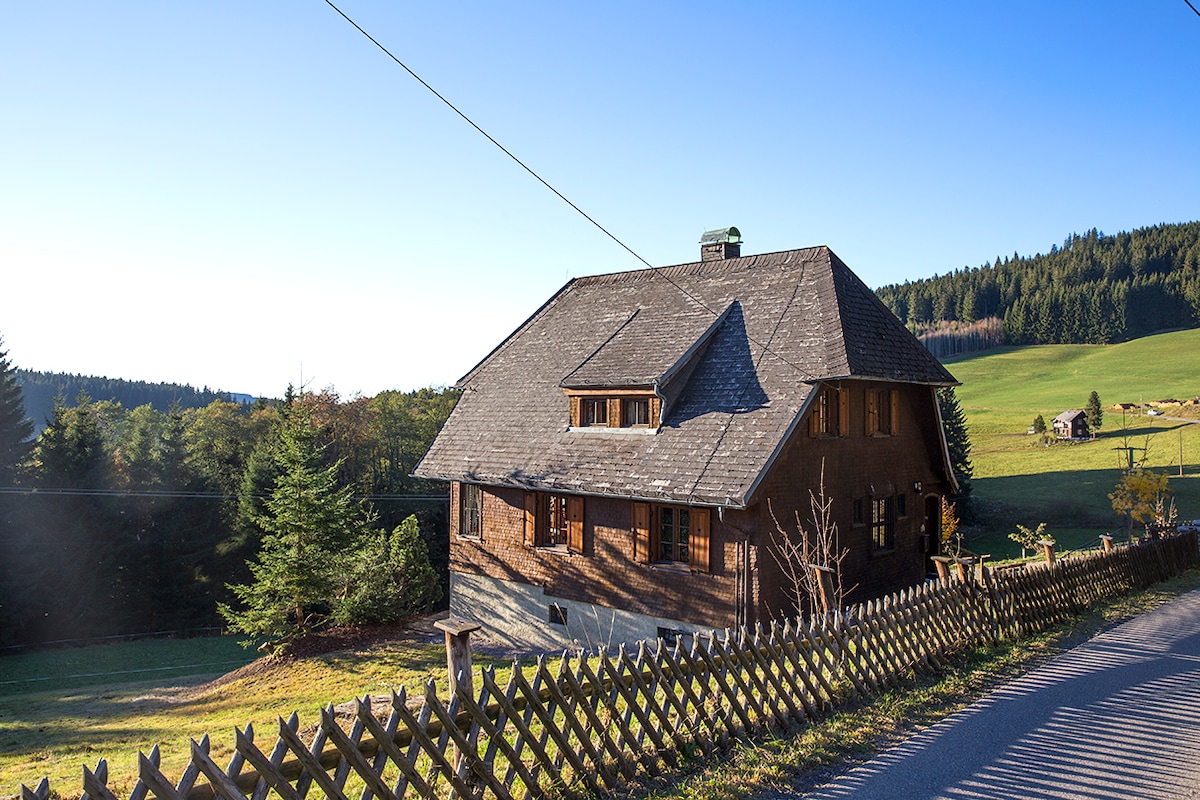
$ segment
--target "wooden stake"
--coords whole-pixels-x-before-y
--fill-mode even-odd
[[[833,579],[835,573],[832,568],[815,565],[809,565],[817,577],[820,590],[823,612],[827,613],[837,608]]]
[[[1056,544],[1054,540],[1047,539],[1041,540],[1038,543],[1042,548],[1048,564],[1054,565],[1056,561],[1054,548]]]
[[[461,681],[469,696],[474,697],[471,652],[468,638],[472,632],[480,629],[480,625],[470,621],[452,617],[435,622],[435,627],[445,632],[449,688],[448,703],[452,702]],[[456,770],[461,766],[462,756],[456,743],[453,749],[453,763]]]
[[[943,581],[948,581],[952,578],[949,566],[953,559],[945,556],[934,556],[930,558],[934,563],[937,570],[939,579]]]
[[[1103,546],[1104,552],[1109,553],[1113,551],[1114,543],[1114,537],[1109,534],[1103,534],[1099,537]]]

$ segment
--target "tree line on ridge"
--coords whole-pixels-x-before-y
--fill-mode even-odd
[[[1180,224],[1158,225],[1109,236],[1094,229],[1067,237],[1062,246],[1053,246],[1049,253],[1025,257],[1016,254],[1000,257],[978,268],[964,268],[945,275],[881,287],[875,293],[918,336],[973,336],[978,340],[973,347],[963,342],[964,350],[997,345],[1117,343],[1164,330],[1200,327],[1200,221]]]

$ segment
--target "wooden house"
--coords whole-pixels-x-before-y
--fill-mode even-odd
[[[1090,434],[1084,410],[1075,409],[1065,411],[1056,416],[1052,421],[1053,431],[1058,439],[1078,439],[1087,438]]]
[[[451,482],[451,611],[531,647],[605,643],[746,624],[796,609],[776,556],[778,536],[811,527],[811,495],[824,483],[844,558],[841,577],[853,600],[879,595],[924,580],[938,545],[941,497],[954,489],[935,391],[956,381],[827,246],[741,257],[737,228],[706,233],[700,262],[572,279],[460,381],[463,396],[415,474]]]

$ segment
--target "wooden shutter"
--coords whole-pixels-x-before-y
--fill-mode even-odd
[[[690,513],[691,530],[689,540],[691,568],[704,573],[710,572],[711,555],[710,550],[710,509],[691,508]]]
[[[837,393],[838,397],[838,436],[846,436],[849,432],[850,415],[849,392],[848,388],[839,388]]]
[[[865,390],[865,421],[866,435],[873,435],[878,432],[876,406],[877,392],[872,389]]]
[[[899,433],[899,400],[900,394],[899,390],[893,389],[889,391],[890,401],[890,434],[895,434]]]
[[[524,501],[524,543],[526,546],[533,547],[537,545],[537,515],[538,495],[536,492],[526,491]]]
[[[633,502],[632,507],[632,526],[634,537],[634,559],[637,563],[648,564],[651,560],[651,506],[647,503]]]
[[[567,501],[567,546],[570,551],[583,554],[584,550],[584,498],[580,496],[568,496]]]
[[[809,437],[814,438],[820,436],[820,407],[821,399],[819,394],[810,406],[810,414],[808,420],[808,433]]]
[[[583,424],[581,408],[582,408],[582,398],[573,395],[570,399],[570,425],[577,428]]]

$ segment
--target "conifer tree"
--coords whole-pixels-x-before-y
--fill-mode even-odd
[[[337,485],[338,463],[322,466],[322,449],[317,443],[318,431],[303,397],[293,400],[286,409],[280,433],[278,454],[280,473],[273,490],[256,521],[263,533],[258,558],[248,564],[252,577],[251,584],[229,586],[244,608],[239,611],[224,603],[218,608],[233,630],[253,636],[269,636],[275,644],[282,644],[322,626],[332,611],[338,595],[348,582],[347,569],[352,555],[365,538],[374,516],[362,503],[353,500],[351,487]]]
[[[33,421],[26,415],[21,386],[16,381],[16,369],[7,358],[8,354],[3,349],[3,340],[0,336],[0,486],[9,486],[13,484],[17,466],[23,462],[29,451],[34,427]]]
[[[1085,407],[1085,419],[1089,428],[1091,436],[1094,439],[1097,433],[1102,427],[1103,413],[1101,402],[1097,392],[1093,390],[1090,394]]]
[[[969,459],[971,446],[964,413],[957,399],[954,387],[943,387],[936,392],[949,452],[951,465],[959,486],[959,491],[956,497],[964,497],[970,494],[972,488],[970,480],[974,471]]]

